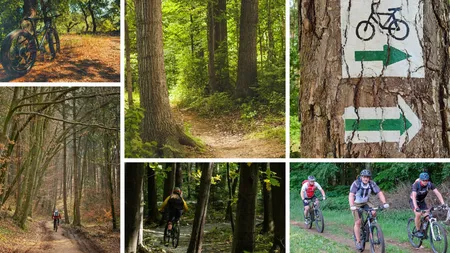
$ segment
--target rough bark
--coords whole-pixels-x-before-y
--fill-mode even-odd
[[[158,211],[157,202],[157,193],[155,175],[156,177],[155,171],[151,168],[149,164],[147,164],[147,177],[148,181],[147,182],[148,202],[149,207],[148,212],[149,210],[147,222],[157,222]]]
[[[300,45],[300,57],[302,61],[300,95],[300,107],[302,123],[301,136],[301,157],[349,157],[353,158],[374,157],[449,157],[449,139],[448,92],[450,76],[449,66],[450,61],[448,48],[450,47],[449,30],[449,6],[447,1],[423,1],[423,40],[421,44],[424,57],[425,78],[374,77],[370,78],[342,78],[342,50],[340,20],[340,1],[319,1],[305,0],[299,2],[300,31],[299,35]],[[416,136],[401,146],[396,142],[358,143],[347,142],[344,138],[344,122],[342,116],[346,107],[395,107],[398,103],[398,94],[402,97],[421,121],[422,127]],[[410,32],[416,32],[413,27]]]
[[[67,139],[65,136],[63,139],[63,197],[64,213],[65,223],[70,224],[69,214],[67,206]],[[65,104],[63,104],[62,107],[62,116],[64,120],[66,119],[66,115]],[[66,132],[66,124],[67,123],[63,122],[63,132]]]
[[[74,215],[73,219],[74,219],[72,224],[75,226],[81,226],[80,207],[80,198],[79,200],[80,192],[80,171],[77,152],[77,150],[76,126],[73,126],[73,132],[72,136],[73,140],[73,177],[74,183],[73,181],[74,187],[74,202],[73,211]],[[73,120],[76,121],[76,101],[74,98],[72,106],[72,112]]]
[[[272,207],[273,211],[274,231],[274,237],[273,246],[270,252],[276,252],[283,253],[286,251],[285,248],[285,206],[286,202],[285,189],[286,172],[285,171],[285,163],[271,163],[270,166],[271,170],[276,173],[276,175],[279,179],[280,186],[272,186]]]
[[[125,206],[127,207],[125,211],[125,252],[129,253],[136,252],[139,232],[141,215],[140,211],[141,197],[141,191],[143,182],[144,170],[143,164],[133,163],[126,163],[125,168],[125,185],[127,186],[125,192]]]
[[[241,98],[245,98],[254,95],[254,89],[257,85],[257,61],[256,46],[258,15],[258,0],[241,0],[240,30],[238,60],[238,68],[236,88],[236,97]]]
[[[204,229],[206,218],[207,209],[210,191],[213,166],[213,163],[205,164],[201,164],[202,174],[200,182],[200,186],[197,203],[195,216],[189,246],[187,250],[188,253],[197,253],[202,252],[202,245]]]
[[[195,142],[183,132],[182,127],[178,125],[174,118],[170,107],[164,67],[162,20],[161,0],[137,0],[135,4],[136,14],[137,44],[140,97],[141,107],[145,109],[144,118],[142,122],[141,133],[142,141],[147,142],[156,141],[159,148],[158,156],[175,156],[172,148],[164,148],[165,144],[178,149],[181,145],[197,146]]]
[[[240,163],[240,177],[238,199],[236,214],[236,227],[233,236],[232,253],[238,253],[246,251],[253,252],[255,244],[255,230],[256,208],[256,203],[257,187],[259,179],[258,178],[258,171],[257,164],[254,163],[250,165],[246,163]]]
[[[133,106],[133,97],[132,95],[133,91],[132,82],[131,61],[131,49],[130,42],[129,29],[127,19],[125,18],[124,22],[125,22],[125,43],[126,63],[126,86],[128,97],[128,104],[130,108]],[[125,1],[125,8],[124,6],[125,12],[125,16],[126,17],[127,9],[127,1]]]

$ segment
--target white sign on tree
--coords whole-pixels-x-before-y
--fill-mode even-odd
[[[342,78],[367,77],[405,77],[424,78],[425,74],[421,42],[423,38],[423,3],[419,0],[341,0],[341,35],[343,52],[342,65]]]

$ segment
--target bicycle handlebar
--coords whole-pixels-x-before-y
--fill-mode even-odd
[[[436,206],[432,207],[429,209],[419,209],[419,212],[424,213],[428,212],[428,211],[432,212],[430,211],[446,210],[449,210],[450,208],[447,206],[446,205],[444,206],[440,205],[442,206]]]

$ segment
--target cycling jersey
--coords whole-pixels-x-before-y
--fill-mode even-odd
[[[361,203],[365,203],[369,201],[369,198],[372,192],[375,194],[377,194],[381,191],[377,184],[373,181],[371,180],[367,183],[369,184],[365,184],[360,180],[362,179],[356,179],[352,184],[350,188],[350,192],[354,194],[355,194],[355,203],[359,204]]]
[[[426,183],[428,184],[424,186],[421,185],[420,180],[417,180],[412,186],[412,192],[416,192],[416,198],[417,202],[421,202],[424,201],[424,200],[427,195],[429,190],[435,190],[436,188],[434,184],[430,182]]]
[[[303,194],[304,192],[305,194],[306,195],[301,195],[306,198],[310,198],[314,197],[314,193],[316,189],[321,190],[323,190],[322,189],[319,183],[315,182],[314,182],[313,186],[312,184],[311,186],[309,182],[303,184],[300,192]]]

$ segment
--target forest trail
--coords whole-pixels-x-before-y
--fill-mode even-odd
[[[7,75],[0,63],[0,82],[6,82],[10,81],[15,82],[120,82],[120,36],[84,35],[67,35],[65,34],[60,36],[61,50],[54,61],[45,61],[40,53],[37,54],[37,59],[31,71],[25,75],[17,78],[13,78]]]
[[[267,140],[258,138],[250,138],[240,129],[233,128],[230,124],[233,124],[232,119],[211,120],[210,118],[203,118],[193,111],[173,108],[176,117],[189,124],[192,135],[200,139],[206,144],[206,148],[205,152],[201,154],[195,153],[191,154],[192,157],[215,158],[279,158],[285,156],[285,145],[279,141],[272,139]]]
[[[173,248],[171,240],[169,246],[165,247],[163,243],[163,238],[165,226],[158,227],[149,229],[144,229],[144,233],[149,233],[152,235],[151,242],[147,241],[143,242],[147,245],[151,244],[154,245],[158,245],[162,248],[168,253],[183,253],[187,252],[190,240],[192,229],[192,225],[180,225],[180,235],[179,244],[177,248]],[[221,243],[215,242],[209,242],[206,237],[203,243],[203,252],[229,252],[231,246],[225,242],[226,245],[221,245]],[[209,233],[213,233],[216,231],[220,231],[220,229],[226,227],[230,227],[230,223],[206,223],[204,229],[204,238]]]
[[[291,226],[295,226],[300,228],[308,232],[310,232],[328,239],[343,245],[348,246],[353,249],[355,249],[354,253],[360,251],[356,251],[355,246],[352,236],[352,228],[348,227],[338,224],[328,222],[328,224],[325,219],[325,228],[323,233],[320,233],[316,230],[314,224],[311,229],[305,229],[305,223],[292,220],[290,222]],[[386,245],[394,245],[399,248],[408,249],[412,252],[421,253],[425,253],[432,252],[432,249],[427,249],[422,247],[417,249],[413,249],[409,243],[404,243],[394,240],[387,238],[385,238]],[[348,232],[348,237],[343,237],[339,235],[336,235],[327,231],[327,227],[338,227],[342,231]],[[369,246],[366,242],[366,250]]]
[[[53,231],[53,221],[39,221],[39,229],[40,241],[30,248],[19,252],[28,252],[32,253],[37,252],[55,253],[59,252],[70,253],[103,252],[102,250],[99,251],[98,247],[88,240],[83,238],[69,229],[67,229],[62,226],[59,227],[57,232]]]

